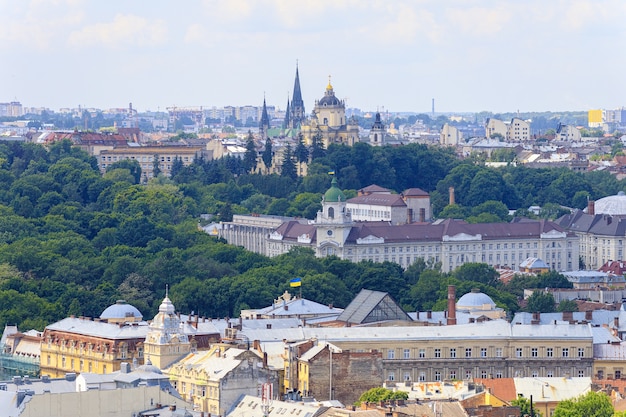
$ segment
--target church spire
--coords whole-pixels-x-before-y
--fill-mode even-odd
[[[304,103],[302,97],[299,76],[299,69],[297,64],[296,69],[296,74],[295,78],[293,96],[291,104],[291,113],[290,117],[293,128],[300,126],[303,121],[304,121],[305,113]]]
[[[268,131],[270,127],[270,122],[267,110],[266,101],[265,96],[264,98],[262,112],[261,120],[260,121],[259,130],[263,137],[264,138],[268,137],[267,136]]]
[[[288,94],[287,100],[287,104],[285,113],[285,117],[283,123],[283,127],[284,129],[288,129],[290,126],[290,105],[289,96]]]

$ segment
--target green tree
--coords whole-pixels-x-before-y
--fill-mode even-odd
[[[557,311],[560,312],[577,312],[578,310],[578,306],[576,302],[572,300],[563,300],[558,304]]]
[[[322,135],[318,131],[311,139],[311,145],[310,154],[311,160],[315,160],[323,157],[327,154],[324,145]]]
[[[533,413],[531,413],[531,405],[530,400],[520,395],[515,399],[511,401],[511,405],[515,406],[520,407],[520,416],[524,417],[525,416],[530,416],[533,414],[536,416],[542,416],[537,410],[533,410]]]
[[[556,408],[553,415],[555,417],[612,417],[615,411],[608,396],[601,392],[591,391],[575,399],[561,401]]]
[[[251,131],[249,129],[245,147],[246,149],[244,156],[244,170],[248,173],[252,172],[256,169],[257,163],[257,154],[256,147],[254,142],[254,138]]]
[[[160,168],[160,156],[157,154],[155,154],[153,158],[153,177],[156,178],[162,172]]]
[[[550,313],[555,311],[555,301],[553,295],[549,293],[545,293],[542,291],[534,291],[532,295],[528,298],[527,303],[526,312],[533,312]]]
[[[381,387],[376,387],[362,393],[355,405],[358,405],[363,402],[372,403],[377,403],[383,401],[401,399],[405,400],[408,399],[408,393],[404,391],[394,391]]]
[[[288,143],[285,148],[283,158],[281,169],[281,176],[287,177],[293,180],[297,180],[297,172],[295,164],[293,159],[293,155],[290,143]]]
[[[265,165],[268,170],[271,168],[273,160],[273,155],[272,142],[270,138],[266,138],[265,145],[262,155],[262,159]]]
[[[309,151],[306,146],[304,142],[304,138],[302,133],[298,133],[298,140],[294,153],[294,155],[297,160],[297,161],[301,163],[308,162],[309,156]]]

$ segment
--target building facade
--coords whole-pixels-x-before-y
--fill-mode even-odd
[[[259,218],[251,216],[241,216],[223,224],[217,232],[230,243],[271,257],[285,253],[294,247],[308,247],[314,249],[318,258],[332,255],[355,262],[370,260],[376,262],[392,261],[406,268],[419,258],[434,262],[441,262],[442,270],[448,272],[468,262],[478,262],[519,270],[519,263],[530,257],[543,259],[550,268],[558,271],[578,269],[579,239],[575,233],[566,230],[554,222],[543,220],[525,220],[509,223],[489,223],[469,224],[461,220],[448,219],[435,222],[394,225],[389,222],[356,222],[348,209],[346,197],[333,180],[333,184],[324,196],[321,210],[314,221],[298,219],[287,220],[274,229],[268,224],[262,229],[250,225]]]

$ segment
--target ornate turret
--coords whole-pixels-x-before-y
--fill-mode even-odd
[[[341,255],[343,247],[353,225],[350,213],[346,209],[346,203],[347,199],[343,192],[337,185],[337,179],[333,177],[330,188],[325,192],[322,202],[322,210],[317,213],[316,223],[317,233],[317,249],[318,256]]]
[[[150,324],[148,333],[145,340],[145,351],[146,355],[151,362],[160,369],[164,369],[170,365],[182,356],[190,352],[190,344],[187,335],[183,333],[182,323],[175,311],[175,308],[168,296],[168,291],[166,288],[166,295],[159,307],[159,311]]]

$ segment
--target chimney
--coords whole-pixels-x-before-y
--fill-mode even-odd
[[[595,215],[595,201],[593,200],[588,200],[587,210],[587,214],[594,215]]]
[[[585,320],[590,321],[592,321],[593,317],[593,312],[592,310],[589,310],[585,311]]]
[[[266,325],[266,329],[271,329],[272,327],[271,323],[267,323]]]
[[[267,369],[268,367],[268,356],[267,352],[263,352],[263,367]]]
[[[448,312],[447,325],[457,325],[456,314],[456,289],[454,285],[448,285]]]
[[[532,316],[531,324],[540,324],[540,319],[541,313],[539,312],[534,312],[533,311]]]
[[[421,222],[425,222],[426,220],[426,215],[425,217],[426,209],[424,208],[420,208],[419,211],[419,221]]]
[[[454,191],[454,187],[450,186],[452,187],[449,187],[449,205],[451,205],[455,204],[455,198]]]
[[[256,339],[253,342],[253,349],[256,350],[260,351],[261,349],[260,344],[260,340]]]
[[[429,310],[427,312],[427,319],[432,319],[432,312],[433,311]]]
[[[616,316],[614,319],[614,327],[619,328],[619,317]]]
[[[573,321],[573,312],[564,311],[562,314],[562,318],[564,322],[565,321],[569,322]]]

